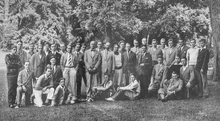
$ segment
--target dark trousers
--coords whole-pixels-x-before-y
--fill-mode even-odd
[[[17,82],[17,77],[19,76],[15,75],[7,75],[8,89],[8,103],[9,105],[14,104],[15,104],[16,96]]]
[[[125,92],[125,90],[118,90],[111,98],[115,99],[113,100],[118,100],[122,99],[123,100],[127,98],[124,94]]]
[[[148,88],[150,83],[149,78],[149,76],[147,75],[142,75],[142,74],[138,76],[138,80],[140,81],[140,85],[141,89],[140,96],[142,98],[146,97],[148,93]]]
[[[77,97],[80,98],[81,97],[81,93],[82,79],[83,79],[85,85],[87,85],[86,75],[84,74],[77,74],[76,78],[77,82]]]

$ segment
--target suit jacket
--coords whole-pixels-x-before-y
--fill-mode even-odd
[[[197,58],[196,70],[200,71],[202,69],[205,71],[209,70],[208,69],[208,65],[210,53],[208,49],[204,48],[200,50]]]
[[[156,64],[153,69],[151,77],[153,77],[153,80],[158,81],[159,80],[161,82],[166,79],[167,79],[167,72],[168,70],[166,66],[164,65],[160,66],[159,64]]]
[[[55,56],[56,60],[56,65],[60,65],[61,54],[57,52],[54,54],[53,55],[51,51],[49,54],[48,52],[47,59],[47,64],[51,64],[50,61],[51,57],[54,56]]]
[[[163,56],[164,60],[164,64],[167,66],[170,66],[175,59],[175,57],[177,54],[177,49],[175,48],[171,48],[171,50],[170,52],[170,48],[167,48],[164,52]]]
[[[98,67],[100,66],[101,62],[101,58],[100,51],[99,53],[96,49],[94,52],[94,55],[92,55],[92,53],[91,49],[87,50],[86,50],[84,55],[84,59],[85,65],[87,71],[91,68],[96,68],[96,71],[99,71]]]
[[[52,78],[54,86],[55,89],[59,84],[59,79],[64,76],[63,75],[62,71],[61,66],[57,65],[56,64],[55,69],[55,71],[53,66],[52,68]]]
[[[28,71],[28,72],[25,70],[21,70],[23,71],[20,71],[18,76],[17,85],[20,86],[24,85],[26,88],[28,93],[31,94],[32,92],[32,82],[36,80],[35,76],[34,75],[33,71]]]
[[[186,57],[187,51],[189,48],[188,46],[184,45],[182,49],[179,47],[178,50],[178,54],[180,58]]]
[[[133,52],[136,54],[138,54],[141,50],[139,47],[135,48],[137,47],[132,47],[131,50]]]
[[[61,56],[60,64],[62,71],[63,71],[66,65],[68,58],[68,53],[66,53]],[[72,57],[71,56],[72,59],[73,67],[75,67],[77,71],[78,67],[77,58],[75,54],[70,53]]]
[[[78,52],[78,55],[75,51],[74,55],[75,54],[77,61],[78,65],[77,74],[83,75],[85,72],[85,67],[84,58],[84,54],[82,52]]]
[[[46,57],[43,53],[41,56],[41,59],[39,53],[35,53],[31,58],[30,60],[31,68],[34,72],[34,75],[37,77],[41,76],[43,73],[46,66]]]
[[[180,79],[182,79],[185,85],[186,84],[189,82],[191,83],[195,78],[194,70],[192,66],[188,66],[183,72],[183,65],[180,69]]]
[[[112,74],[112,71],[115,70],[115,57],[113,52],[109,50],[107,55],[107,51],[106,53],[107,50],[102,50],[104,51],[101,51],[102,62],[101,66],[102,70],[102,73],[105,73]]]
[[[137,75],[150,75],[152,64],[152,56],[148,53],[142,54],[144,53],[139,53],[137,56],[137,62],[136,67],[137,71]],[[140,66],[140,64],[142,64],[143,62],[144,66]]]
[[[127,51],[125,51],[122,55],[123,70],[123,73],[125,73],[129,72],[134,73],[135,72],[136,62],[136,54],[134,52],[130,51],[129,56],[128,58]]]

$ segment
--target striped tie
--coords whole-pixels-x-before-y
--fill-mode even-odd
[[[72,59],[70,53],[69,55],[68,64],[70,67],[72,63]]]

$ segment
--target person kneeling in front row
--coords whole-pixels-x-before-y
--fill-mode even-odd
[[[41,107],[44,106],[43,103],[42,98],[42,94],[47,94],[47,97],[45,102],[46,104],[49,103],[50,100],[52,100],[53,94],[54,93],[53,82],[51,74],[52,73],[52,69],[49,65],[47,68],[46,66],[46,70],[45,74],[41,75],[38,80],[37,79],[36,85],[33,91],[35,97],[34,102],[37,107]]]
[[[183,82],[179,77],[179,76],[176,71],[173,71],[172,74],[172,76],[170,80],[163,80],[165,81],[161,82],[161,86],[159,90],[158,91],[158,95],[159,95],[158,99],[160,100],[160,98],[162,102],[164,102],[168,100],[171,100],[177,98],[175,99],[179,99],[179,96],[180,98],[182,94],[181,94],[183,86]]]
[[[108,98],[105,99],[108,101],[114,101],[120,98],[129,98],[130,100],[134,100],[138,98],[140,94],[141,88],[140,89],[140,84],[135,78],[133,74],[131,74],[130,77],[130,84],[124,87],[118,87],[117,92],[112,96]]]

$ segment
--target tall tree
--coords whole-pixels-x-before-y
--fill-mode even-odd
[[[214,77],[213,79],[217,81],[220,79],[220,6],[219,8],[220,4],[220,1],[218,0],[212,0],[210,1],[210,5],[211,21],[212,29],[212,33],[214,44],[214,73],[213,77]]]

